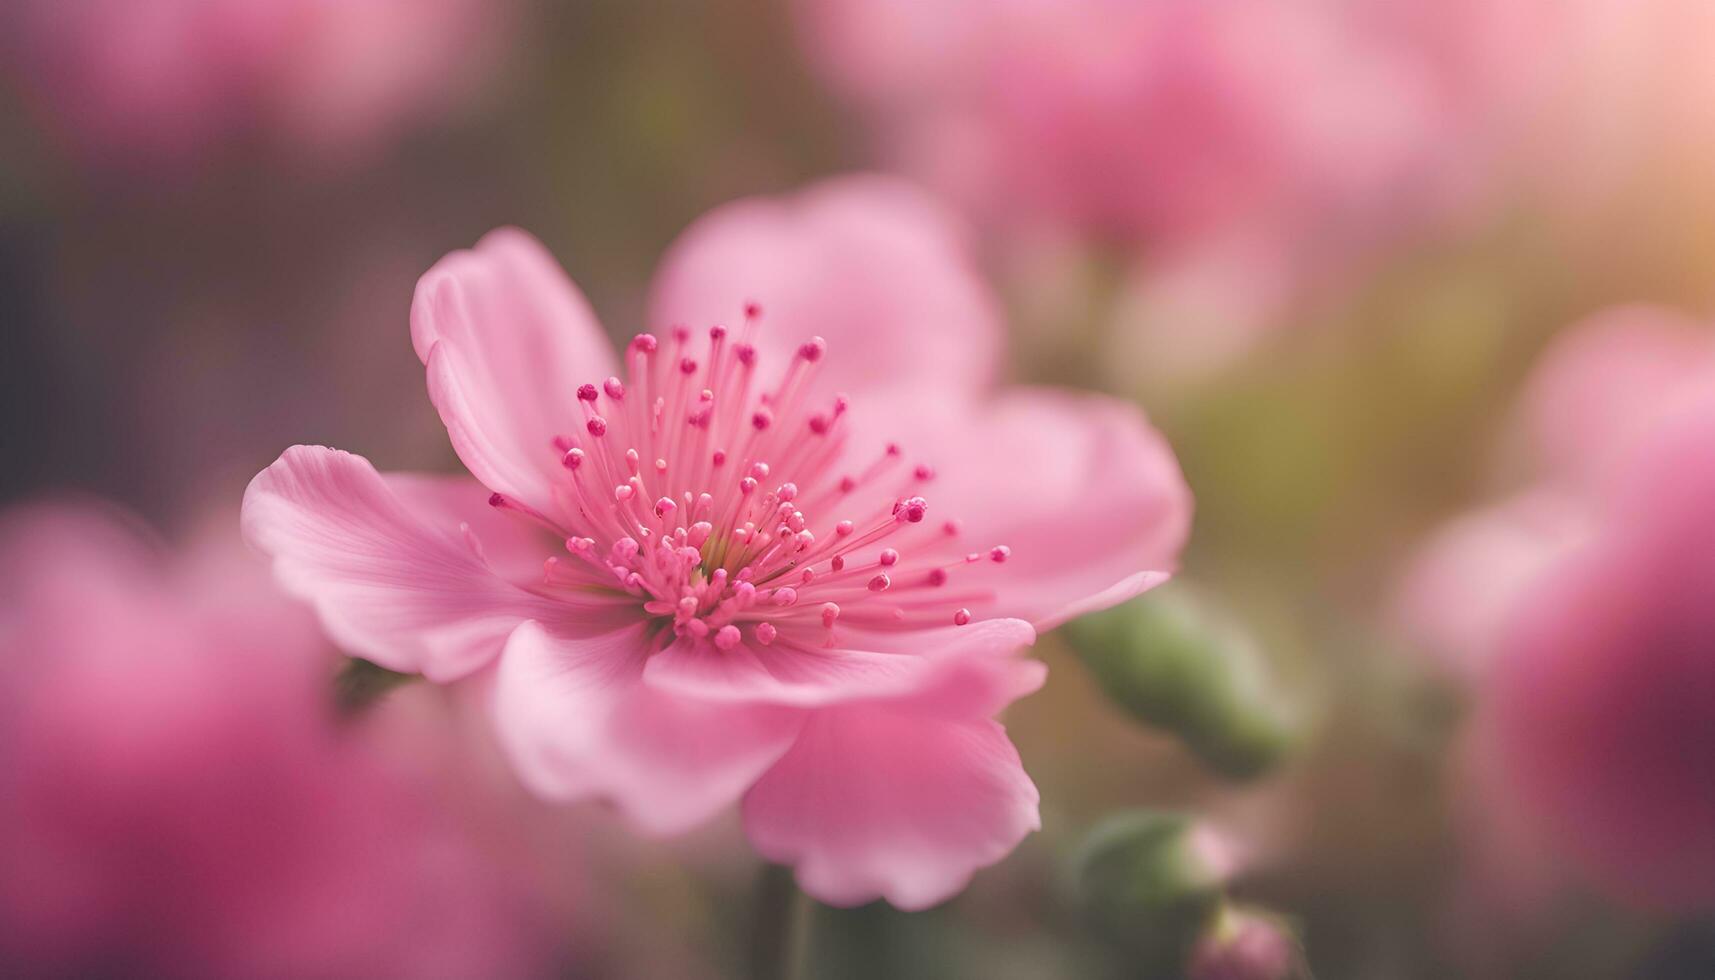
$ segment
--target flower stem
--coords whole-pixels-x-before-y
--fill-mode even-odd
[[[793,980],[802,975],[807,952],[812,908],[809,900],[794,884],[791,868],[766,863],[760,871],[756,886],[749,951],[751,977],[755,980]]]

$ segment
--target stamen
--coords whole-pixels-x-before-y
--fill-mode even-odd
[[[901,469],[903,450],[892,442],[866,464],[846,470],[849,401],[843,394],[813,406],[811,382],[829,350],[825,341],[814,337],[799,344],[772,390],[758,390],[755,336],[762,307],[746,302],[743,329],[709,326],[706,344],[686,325],[671,326],[666,352],[653,334],[638,333],[625,350],[628,375],[576,386],[575,401],[586,435],[556,435],[551,441],[568,477],[553,489],[556,513],[576,524],[563,524],[499,493],[490,504],[552,530],[566,550],[544,561],[541,587],[570,601],[632,602],[669,624],[673,635],[707,641],[720,651],[736,650],[750,637],[759,647],[774,644],[782,629],[819,626],[832,647],[837,624],[869,630],[926,629],[945,623],[949,608],[992,600],[988,590],[944,590],[951,567],[983,561],[1005,565],[1012,553],[1006,545],[953,552],[961,530],[956,519],[925,526],[929,502],[915,492],[938,475],[927,460]],[[968,607],[951,613],[957,626],[972,621]]]

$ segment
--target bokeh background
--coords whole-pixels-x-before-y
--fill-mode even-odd
[[[859,169],[901,172],[940,193],[978,229],[982,265],[1009,310],[1012,379],[1086,387],[1136,400],[1170,439],[1197,499],[1197,520],[1180,579],[1130,619],[1060,631],[1039,643],[1051,682],[1008,714],[1008,727],[1043,795],[1044,829],[950,904],[927,913],[814,909],[807,976],[1134,977],[1145,970],[1131,939],[1171,928],[1138,906],[1105,930],[1077,871],[1093,827],[1138,807],[1191,815],[1242,854],[1226,886],[1234,901],[1281,915],[1320,978],[1715,977],[1710,908],[1511,872],[1467,737],[1481,690],[1401,623],[1399,595],[1423,546],[1445,521],[1529,483],[1514,407],[1540,354],[1581,320],[1621,304],[1653,303],[1697,323],[1715,309],[1715,9],[1691,0],[1228,2],[801,0],[308,2],[126,3],[3,0],[0,35],[0,503],[106,499],[140,518],[169,550],[238,554],[235,511],[246,481],[294,442],[351,447],[386,469],[456,471],[405,329],[414,280],[440,256],[508,223],[541,236],[618,334],[661,327],[639,319],[654,262],[681,229],[717,204]],[[756,867],[733,825],[667,844],[639,842],[599,810],[552,811],[513,788],[453,696],[411,685],[392,692],[340,738],[362,740],[408,808],[453,817],[451,833],[513,904],[490,975],[749,976],[746,906]],[[1165,649],[1198,667],[1128,704],[1118,650]],[[378,972],[460,976],[461,951]],[[1715,785],[1715,743],[1706,724],[1682,745]],[[84,557],[94,567],[120,561],[117,544]],[[127,954],[99,970],[151,973]],[[164,959],[154,973],[220,972]]]

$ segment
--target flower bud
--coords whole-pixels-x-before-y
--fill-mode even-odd
[[[1082,844],[1075,866],[1078,899],[1091,928],[1131,956],[1136,972],[1147,975],[1173,970],[1183,964],[1194,942],[1211,927],[1222,900],[1223,886],[1234,868],[1230,850],[1215,832],[1184,815],[1142,810],[1112,816],[1096,828]]]
[[[1268,682],[1266,664],[1254,642],[1222,611],[1186,584],[1174,582],[1115,608],[1074,621],[1065,628],[1068,639],[1109,698],[1141,722],[1176,735],[1204,762],[1225,776],[1251,778],[1270,770],[1289,751],[1293,734],[1280,701]]]
[[[1303,980],[1309,975],[1296,940],[1287,926],[1269,914],[1230,906],[1223,908],[1209,932],[1195,944],[1184,974],[1191,980]]]

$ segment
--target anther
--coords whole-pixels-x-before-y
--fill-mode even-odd
[[[999,545],[990,550],[989,556],[991,560],[996,563],[1003,563],[1010,557],[1011,549],[1007,546],[1003,545]]]
[[[814,363],[820,360],[825,353],[827,348],[826,341],[817,335],[801,345],[798,351],[798,356],[807,362]]]
[[[879,573],[870,579],[867,586],[869,591],[878,593],[886,590],[890,587],[891,583],[889,576],[885,573]]]
[[[605,381],[603,386],[604,390],[609,397],[615,400],[623,399],[625,392],[625,386],[618,377],[609,377]]]
[[[888,548],[881,551],[879,558],[879,564],[883,566],[891,566],[897,563],[899,559],[899,553],[894,549]]]
[[[954,613],[953,620],[954,624],[958,626],[968,625],[971,620],[971,614],[969,610],[964,608],[960,608]]]
[[[720,628],[715,634],[714,643],[718,649],[725,651],[735,648],[741,640],[740,630],[736,626],[729,624]]]
[[[758,623],[754,630],[757,641],[764,646],[771,645],[777,637],[777,629],[770,623],[765,621]]]
[[[598,398],[598,389],[593,383],[586,383],[579,386],[577,390],[577,398],[582,401],[593,402]]]
[[[822,623],[825,628],[831,629],[841,613],[841,609],[837,603],[827,602],[821,608],[820,614]]]
[[[927,501],[920,496],[910,498],[904,502],[903,511],[904,519],[911,523],[919,523],[925,518],[927,507]]]
[[[607,421],[602,417],[598,415],[590,418],[586,424],[587,429],[592,436],[599,437],[604,436],[607,430]]]

